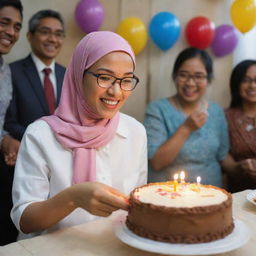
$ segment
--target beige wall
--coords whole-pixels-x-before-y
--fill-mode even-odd
[[[158,49],[149,39],[146,47],[137,57],[137,66],[136,73],[139,77],[141,82],[132,95],[124,107],[123,112],[128,113],[142,122],[146,105],[151,100],[168,96],[175,92],[170,76],[173,63],[176,56],[180,50],[184,49],[187,45],[184,35],[184,27],[190,19],[196,16],[204,15],[213,21],[217,26],[226,23],[230,23],[229,11],[229,7],[226,0],[99,0],[103,6],[105,14],[105,18],[100,30],[109,30],[114,31],[119,23],[122,19],[130,16],[134,16],[139,18],[148,26],[151,19],[156,13],[163,11],[169,11],[176,15],[181,23],[182,29],[181,36],[176,44],[170,49],[164,52]],[[74,19],[74,9],[79,0],[22,0],[24,7],[24,21],[20,39],[10,54],[4,57],[9,62],[10,62],[28,55],[30,49],[26,39],[27,23],[29,17],[35,12],[42,9],[50,8],[59,11],[63,16],[66,24],[67,34],[64,45],[60,54],[57,59],[61,63],[66,66],[69,62],[73,50],[78,41],[85,35],[77,26]],[[224,107],[228,106],[229,101],[228,80],[232,64],[232,55],[221,58],[215,58],[210,50],[208,51],[214,60],[215,78],[210,87],[207,96],[208,99],[213,100],[219,103]]]

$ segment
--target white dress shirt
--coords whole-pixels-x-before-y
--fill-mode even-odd
[[[66,188],[72,185],[73,165],[72,151],[64,148],[56,139],[49,125],[44,120],[39,120],[29,125],[23,137],[19,151],[15,169],[15,173],[13,185],[13,208],[11,214],[13,221],[20,231],[20,218],[24,210],[29,204],[39,201],[47,200]],[[131,117],[121,113],[119,123],[116,134],[110,143],[96,150],[96,179],[97,181],[111,186],[128,195],[135,187],[146,183],[147,177],[147,148],[146,133],[143,125]],[[79,224],[98,218],[84,210],[79,208],[62,220],[48,231]],[[19,237],[24,239],[24,236]]]

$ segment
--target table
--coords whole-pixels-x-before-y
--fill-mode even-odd
[[[110,218],[104,218],[88,223],[63,229],[55,232],[29,239],[23,240],[1,247],[0,248],[0,256],[29,256],[33,255],[40,256],[65,256],[63,255],[73,256],[152,256],[163,255],[143,251],[129,246],[121,242],[114,234],[113,227],[114,217]],[[248,243],[236,250],[218,255],[219,256],[256,256],[256,206],[246,200],[246,196],[251,190],[246,190],[241,192],[233,194],[233,209],[234,217],[244,221],[250,229],[251,233],[251,237]]]

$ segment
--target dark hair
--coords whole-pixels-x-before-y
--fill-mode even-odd
[[[236,108],[241,106],[242,104],[242,99],[240,95],[240,86],[242,82],[245,77],[247,71],[252,65],[256,65],[256,60],[244,60],[235,66],[232,71],[230,79],[230,86],[231,100],[230,107],[232,108]]]
[[[39,25],[40,24],[40,20],[44,18],[50,18],[48,17],[57,18],[55,19],[59,20],[63,27],[63,31],[64,29],[64,22],[62,17],[60,13],[56,11],[52,10],[40,10],[31,17],[29,21],[29,32],[34,33]]]
[[[21,2],[19,1],[21,0],[0,0],[0,9],[2,9],[2,8],[10,6],[16,9],[20,12],[21,18],[23,18],[23,7]]]
[[[204,65],[207,73],[207,80],[210,82],[212,80],[213,76],[213,69],[212,60],[208,53],[206,51],[191,47],[192,48],[187,48],[180,52],[175,61],[172,73],[172,77],[174,81],[176,79],[177,73],[184,62],[190,59],[197,57],[199,57]]]

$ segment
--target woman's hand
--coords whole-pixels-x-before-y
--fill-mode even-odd
[[[73,199],[73,201],[76,207],[82,208],[94,215],[101,216],[109,216],[113,212],[119,209],[128,210],[128,198],[123,194],[113,188],[101,183],[95,182],[85,182],[73,186],[70,191]]]
[[[256,179],[256,159],[247,159],[242,161],[241,160],[240,165],[242,168],[246,173],[247,174],[253,178]]]
[[[184,126],[191,132],[192,132],[200,128],[206,123],[208,115],[204,112],[203,111],[201,112],[195,111],[197,112],[192,113],[186,120],[183,125]]]
[[[18,151],[19,149],[20,143],[21,142],[17,140],[8,135],[5,135],[2,141],[1,149],[4,154],[5,163],[8,165],[13,166],[15,165]]]

